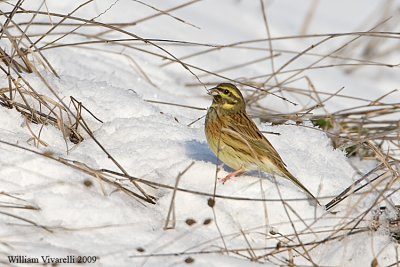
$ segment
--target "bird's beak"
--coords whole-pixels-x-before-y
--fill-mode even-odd
[[[207,93],[209,95],[214,96],[212,97],[219,95],[220,95],[220,93],[217,87],[216,87],[209,89]]]

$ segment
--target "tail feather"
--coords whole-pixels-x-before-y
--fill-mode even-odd
[[[309,195],[312,199],[316,201],[319,206],[321,206],[320,202],[316,199],[316,198],[301,182],[296,178],[287,170],[285,168],[285,172],[283,173],[286,177],[286,178],[290,180],[295,184]]]

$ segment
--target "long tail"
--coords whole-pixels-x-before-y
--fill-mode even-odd
[[[285,172],[283,173],[286,177],[286,178],[290,180],[300,188],[307,193],[310,197],[316,201],[319,206],[321,206],[320,202],[316,199],[316,198],[301,182],[296,178],[287,170],[285,168]]]

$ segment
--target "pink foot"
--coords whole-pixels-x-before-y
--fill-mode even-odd
[[[233,177],[239,176],[243,174],[245,172],[241,169],[239,169],[229,174],[225,177],[222,179],[221,180],[222,184],[226,184],[224,183],[226,182]]]

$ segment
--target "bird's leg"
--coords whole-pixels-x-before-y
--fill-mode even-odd
[[[223,184],[233,177],[236,177],[242,175],[245,171],[241,169],[239,169],[229,174],[221,180],[222,184]]]

